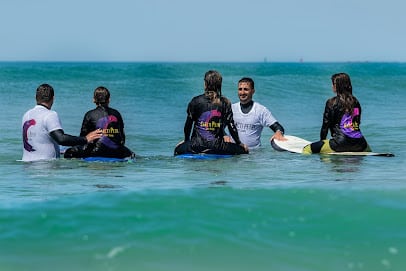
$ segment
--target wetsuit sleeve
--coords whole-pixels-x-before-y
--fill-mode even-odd
[[[70,146],[83,145],[87,143],[87,141],[86,137],[81,137],[73,136],[63,133],[65,132],[61,129],[59,129],[51,132],[50,135],[59,145],[68,146]]]
[[[87,135],[87,134],[93,130],[95,129],[93,128],[92,130],[88,129],[92,126],[91,123],[90,118],[88,112],[84,117],[82,123],[81,131],[80,132],[80,136],[82,136],[82,137]]]
[[[124,129],[124,122],[122,117],[120,113],[118,112],[117,111],[118,117],[118,118],[121,129],[120,134],[121,132],[122,141],[122,145],[125,145],[125,138],[126,140]]]
[[[192,118],[189,116],[187,116],[184,127],[184,140],[185,142],[190,140],[190,135],[192,130],[193,122]]]
[[[283,135],[284,133],[285,132],[283,126],[278,122],[276,122],[274,123],[270,126],[269,126],[272,131],[273,129],[273,132],[275,132],[279,130]]]
[[[225,103],[224,101],[225,111],[225,118],[227,125],[228,131],[229,129],[230,134],[234,140],[235,143],[239,145],[241,144],[241,142],[238,135],[238,131],[236,127],[233,119],[233,115],[230,103],[226,101]]]
[[[320,132],[320,140],[324,140],[327,138],[330,121],[331,110],[333,110],[329,107],[329,103],[327,100],[325,107],[325,109],[323,115],[323,119],[322,126]]]
[[[192,99],[189,103],[186,111],[187,115],[184,126],[184,140],[185,142],[190,140],[191,133],[193,125],[194,106],[194,99]]]

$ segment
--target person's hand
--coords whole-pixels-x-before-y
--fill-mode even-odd
[[[287,140],[284,136],[281,131],[277,130],[274,134],[270,139],[271,142],[274,139],[281,141],[285,141]]]
[[[231,143],[232,143],[232,140],[230,136],[226,135],[224,136],[223,137],[224,142]]]
[[[87,142],[89,143],[95,140],[96,139],[98,139],[102,137],[103,133],[102,129],[99,129],[95,130],[91,132],[86,135]]]
[[[247,145],[242,143],[239,145],[242,146],[247,153],[249,152],[249,149]]]

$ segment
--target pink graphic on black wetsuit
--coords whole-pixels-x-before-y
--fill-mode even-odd
[[[33,119],[32,119],[25,122],[24,121],[23,130],[23,141],[24,149],[28,151],[29,152],[34,152],[35,150],[28,142],[28,129],[32,126],[36,124],[35,120]]]
[[[96,123],[96,128],[100,128],[104,131],[102,132],[107,134],[108,135],[103,135],[100,139],[99,141],[108,147],[114,149],[118,148],[118,144],[109,138],[110,137],[114,138],[116,134],[110,131],[118,130],[119,129],[114,128],[114,124],[118,122],[118,121],[117,117],[113,115],[109,115],[98,120],[97,125]]]
[[[358,123],[353,121],[353,118],[359,115],[359,108],[354,108],[353,110],[353,114],[351,115],[347,113],[343,116],[340,123],[340,127],[344,134],[349,137],[352,138],[360,138],[362,137],[362,133],[359,129],[359,125]]]
[[[219,125],[219,120],[215,121],[214,118],[221,118],[221,114],[222,113],[217,110],[213,110],[205,112],[199,117],[197,127],[200,135],[206,140],[211,141],[215,140],[216,136],[214,131],[218,130],[220,128]]]

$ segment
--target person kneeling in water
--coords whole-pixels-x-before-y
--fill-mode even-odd
[[[110,91],[102,85],[94,90],[94,103],[96,104],[96,108],[87,112],[84,117],[81,130],[80,135],[86,135],[90,131],[97,129],[102,130],[103,136],[98,140],[83,146],[77,146],[67,149],[64,154],[65,158],[103,157],[118,158],[135,157],[135,154],[125,146],[125,142],[124,123],[121,114],[115,109],[109,107],[110,99]]]

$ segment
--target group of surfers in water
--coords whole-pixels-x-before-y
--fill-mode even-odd
[[[261,134],[264,127],[268,127],[274,132],[270,139],[285,140],[283,127],[272,114],[270,110],[261,104],[253,100],[255,89],[254,80],[248,77],[241,78],[238,83],[238,92],[239,102],[232,104],[229,99],[222,95],[222,76],[218,71],[210,70],[205,73],[203,94],[193,97],[187,107],[187,114],[184,126],[184,140],[177,144],[174,150],[174,155],[191,154],[210,154],[233,155],[248,154],[250,149],[255,149],[261,146]],[[101,85],[94,90],[93,101],[97,107],[85,113],[79,137],[64,133],[60,120],[56,111],[51,110],[54,100],[54,88],[48,84],[41,84],[36,91],[36,106],[25,113],[22,119],[23,161],[31,161],[55,159],[61,156],[60,146],[70,146],[63,154],[65,158],[107,157],[112,158],[135,158],[135,153],[125,146],[124,121],[119,111],[110,107],[110,91]],[[303,153],[359,152],[370,151],[369,145],[360,130],[361,116],[361,105],[352,92],[352,85],[349,75],[345,73],[332,74],[331,80],[334,96],[326,101],[320,133],[320,140],[304,147]],[[326,139],[330,130],[331,138]]]

